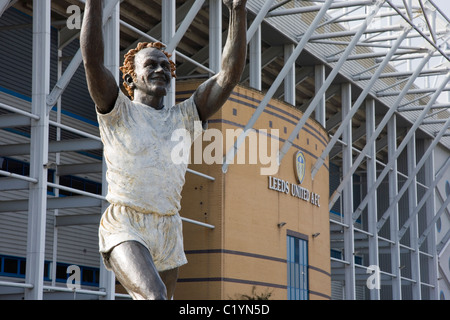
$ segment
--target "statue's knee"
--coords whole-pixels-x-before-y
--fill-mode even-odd
[[[163,285],[159,287],[155,290],[155,293],[154,300],[167,300],[167,291],[165,286]]]
[[[148,286],[147,285],[142,295],[147,300],[167,300],[167,290],[164,284],[162,283],[153,283]]]

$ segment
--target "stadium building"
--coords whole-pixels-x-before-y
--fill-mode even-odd
[[[205,132],[194,142],[181,203],[185,248],[189,263],[181,268],[175,299],[242,299],[253,297],[286,300],[355,300],[450,299],[450,112],[449,15],[431,0],[354,0],[348,1],[248,0],[248,58],[242,79],[221,111],[212,117]],[[105,167],[94,106],[87,89],[79,43],[84,0],[0,0],[0,165],[0,299],[130,299],[112,273],[105,270],[98,252],[98,225],[106,203]],[[170,106],[189,97],[201,83],[220,70],[221,55],[228,25],[228,12],[220,0],[107,0],[104,9],[105,62],[120,84],[119,68],[123,55],[140,41],[162,41],[177,63],[177,77],[165,102]]]

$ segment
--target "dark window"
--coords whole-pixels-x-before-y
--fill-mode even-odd
[[[92,269],[85,268],[82,272],[82,282],[93,283],[94,281],[94,270]]]
[[[59,280],[67,280],[67,265],[57,264],[56,273],[56,279]]]
[[[19,271],[19,261],[16,259],[5,258],[4,261],[3,272],[6,273],[17,274]]]

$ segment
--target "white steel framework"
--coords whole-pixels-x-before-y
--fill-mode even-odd
[[[339,206],[340,217],[330,214],[331,249],[339,256],[331,256],[332,282],[342,285],[343,299],[359,299],[369,271],[378,266],[381,277],[381,287],[366,291],[364,299],[439,299],[438,257],[449,241],[449,229],[440,243],[436,243],[435,225],[442,216],[449,217],[450,195],[442,196],[436,187],[450,177],[449,159],[435,169],[435,150],[437,146],[450,155],[450,117],[449,82],[450,78],[449,17],[431,0],[300,1],[296,0],[249,0],[248,64],[241,82],[267,93],[234,146],[227,153],[222,167],[225,175],[240,145],[272,98],[282,98],[305,113],[280,150],[280,163],[308,119],[312,117],[328,130],[330,141],[312,167],[313,178],[327,159],[339,168],[339,185],[334,188],[329,203],[330,212]],[[33,18],[32,98],[30,108],[0,102],[0,128],[29,127],[30,139],[22,144],[6,143],[1,144],[0,157],[26,155],[30,165],[30,175],[22,175],[0,170],[0,190],[27,190],[22,198],[1,201],[0,213],[26,211],[28,215],[27,266],[25,282],[0,281],[0,287],[23,288],[26,299],[43,299],[44,291],[66,292],[68,288],[45,284],[43,276],[47,213],[52,209],[55,216],[55,230],[66,226],[98,224],[107,191],[103,162],[65,163],[61,158],[68,152],[102,149],[97,132],[61,123],[61,98],[83,60],[79,49],[63,72],[60,62],[62,49],[78,37],[79,31],[64,26],[69,14],[59,9],[69,2],[83,7],[85,1],[39,0],[22,2],[0,0],[0,17],[13,8],[29,13]],[[115,1],[105,1],[104,20],[106,63],[119,82],[120,49],[125,52],[139,41],[163,41],[177,62],[179,78],[207,77],[219,72],[226,14],[220,0]],[[99,174],[104,192],[100,195],[61,185],[57,177],[70,174]],[[102,268],[100,274],[100,290],[77,289],[68,291],[110,299],[125,296],[115,293],[113,275]],[[51,27],[57,29],[60,49],[58,80],[51,91],[50,84]],[[66,215],[60,212],[68,208],[97,208],[95,213]],[[78,196],[64,198],[48,196],[48,188],[72,192]],[[141,10],[154,20],[145,30],[135,10]],[[176,83],[174,79],[166,104],[174,104]],[[50,183],[47,176],[50,169],[56,169],[56,179]],[[183,218],[186,222],[213,229],[211,225]],[[50,128],[57,128],[57,140],[50,141]],[[74,135],[77,140],[63,139],[62,131]],[[361,185],[357,184],[353,177],[361,172]],[[6,32],[15,26],[1,26],[0,32]],[[212,181],[214,177],[188,170]],[[51,20],[52,13],[59,17],[59,21]],[[58,233],[54,231],[54,242],[58,242]],[[201,47],[195,48],[195,42],[204,43]],[[189,29],[203,30],[197,34]],[[53,251],[54,263],[58,254]]]

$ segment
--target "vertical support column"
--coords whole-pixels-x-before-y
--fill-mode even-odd
[[[418,218],[416,214],[410,227],[410,247],[414,249],[414,251],[410,252],[412,278],[416,282],[412,284],[412,294],[414,300],[421,300],[421,294],[420,261],[418,241],[419,236],[418,227]],[[416,143],[415,132],[407,144],[407,153],[408,175],[410,176],[414,174],[414,170],[416,166]],[[410,214],[414,214],[414,209],[417,205],[417,183],[415,175],[408,189],[408,206]]]
[[[406,10],[409,18],[412,20],[414,19],[412,13],[412,0],[407,0],[407,3]],[[407,69],[407,71],[411,71],[412,69],[412,63],[411,59],[407,59],[407,65],[406,63]],[[408,38],[406,44],[408,46],[412,45],[411,44],[411,38]]]
[[[390,247],[391,255],[391,273],[395,275],[392,279],[392,298],[395,300],[401,300],[401,281],[400,258],[400,250],[398,234],[399,229],[398,212],[398,204],[395,204],[392,208],[393,212],[390,213],[390,232],[391,240],[395,242]],[[396,121],[396,115],[394,114],[389,121],[387,126],[388,140],[388,154],[389,162],[393,161],[392,169],[389,173],[389,204],[393,203],[398,191],[397,161],[395,157],[397,146]]]
[[[296,81],[295,77],[296,67],[296,63],[294,62],[291,69],[288,71],[287,75],[284,80],[284,101],[290,104],[295,106],[296,102]],[[288,44],[284,46],[284,56],[285,62],[286,64],[289,58],[293,53],[295,48],[295,46],[291,44]]]
[[[354,241],[353,206],[353,178],[350,178],[346,184],[343,193],[343,207],[344,223],[348,225],[348,226],[344,228],[344,260],[348,262],[345,266],[345,300],[355,300],[356,296],[355,285],[356,287],[355,274]],[[352,123],[350,120],[347,126],[343,133],[343,140],[345,144],[342,151],[343,157],[343,163],[342,167],[344,176],[349,172],[352,166]],[[352,104],[351,101],[351,84],[346,83],[342,85],[342,115],[344,118],[350,110]]]
[[[105,292],[106,296],[99,298],[105,300],[115,300],[115,274],[111,271],[107,270],[103,262],[102,257],[100,262],[99,281],[99,290]],[[108,189],[108,184],[106,180],[106,175],[107,167],[104,159],[103,161],[102,168],[102,195],[106,196]],[[106,210],[109,204],[105,200],[102,203],[102,214]]]
[[[435,227],[433,226],[427,239],[427,247],[426,249],[429,254],[432,255],[432,258],[428,258],[428,269],[429,283],[435,287],[430,289],[430,300],[439,300],[438,268],[438,255],[436,245],[436,238]],[[428,187],[432,185],[435,178],[434,153],[434,149],[432,149],[430,155],[425,163],[425,183]],[[436,212],[435,203],[436,196],[434,186],[426,203],[426,220],[428,226],[433,219]],[[425,147],[427,151],[434,140],[426,140]]]
[[[175,34],[176,28],[176,0],[163,0],[162,3],[162,42],[166,44],[170,43],[172,39]],[[164,100],[165,106],[170,107],[175,106],[176,97],[175,99],[176,91],[176,83],[175,79],[172,79],[170,88]],[[171,59],[175,62],[176,57],[174,51],[169,53],[173,55]]]
[[[323,93],[320,100],[317,104],[317,106],[315,112],[315,119],[324,127],[326,127],[326,93]],[[315,68],[315,93],[318,94],[318,92],[323,85],[325,81],[325,65],[316,65]]]
[[[112,74],[119,84],[120,50],[120,2],[112,9],[111,16],[107,20],[104,25],[105,59],[105,66]],[[104,11],[104,15],[108,14]]]
[[[258,26],[253,36],[250,40],[249,45],[250,71],[250,78],[249,76],[250,87],[260,91],[262,90],[262,77],[261,73],[262,66],[261,49],[262,51],[261,44],[261,28],[262,27]]]
[[[46,99],[49,93],[50,69],[50,32],[51,4],[50,0],[33,1],[33,35],[32,90],[32,113],[40,117],[39,120],[32,120],[31,127],[30,170],[30,177],[38,180],[37,184],[30,184],[28,218],[27,249],[26,282],[33,285],[33,289],[25,289],[25,299],[38,300],[43,300],[43,285],[45,250],[45,238],[47,199],[47,175],[49,127],[49,119],[47,115]]]
[[[51,274],[52,286],[56,286],[57,259],[58,235],[58,228],[56,222],[57,217],[59,214],[59,209],[55,209],[54,212],[53,235],[53,245]],[[57,76],[58,82],[62,75],[63,62],[62,64],[63,51],[60,46],[60,33],[58,30],[58,53],[57,72]],[[57,100],[57,122],[61,124],[61,118],[62,98],[60,95]],[[61,128],[57,127],[56,130],[56,140],[59,141],[61,140]],[[56,166],[60,165],[61,154],[56,152],[55,157]],[[60,182],[60,178],[57,170],[54,174],[54,183],[59,184]],[[55,197],[59,197],[60,190],[55,187],[54,192]]]
[[[113,9],[109,18],[105,16],[107,14],[104,7],[104,18],[107,18],[106,23],[104,25],[105,59],[105,67],[111,72],[118,83],[119,83],[119,75],[120,59],[119,55],[120,45],[120,1]],[[113,272],[106,269],[102,261],[100,263],[100,276],[99,283],[101,290],[105,290],[106,296],[101,298],[108,300],[115,300],[115,276]],[[102,170],[102,194],[106,196],[108,189],[108,184],[106,178],[107,167],[104,159],[103,161]],[[106,210],[109,205],[105,200],[102,205],[102,213]]]
[[[209,34],[209,68],[217,73],[221,70],[222,50],[222,0],[209,0],[210,6]]]
[[[377,220],[378,222],[377,213],[377,192],[375,192],[369,196],[367,208],[368,212],[368,231],[373,235],[369,237],[369,265],[371,265],[379,267],[378,237]],[[367,166],[367,190],[369,190],[371,186],[375,184],[376,178],[376,144],[372,144],[368,151]],[[375,110],[375,99],[368,99],[366,102],[366,136],[369,138],[374,134],[376,125]],[[375,288],[370,290],[370,300],[380,300],[380,290]]]

